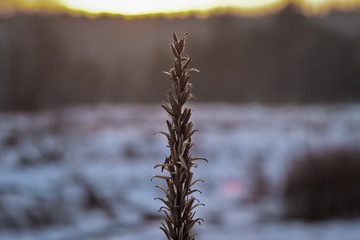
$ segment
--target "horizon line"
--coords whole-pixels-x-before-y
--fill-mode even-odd
[[[301,0],[290,2],[283,0],[276,3],[250,9],[243,7],[236,6],[218,7],[215,6],[205,10],[193,9],[194,10],[163,11],[148,13],[127,14],[121,13],[104,11],[94,12],[88,11],[81,9],[72,9],[63,5],[49,6],[43,6],[36,8],[28,8],[24,7],[7,9],[3,7],[0,11],[0,18],[5,17],[11,17],[19,15],[30,15],[39,14],[44,16],[55,15],[68,15],[74,17],[82,17],[94,18],[106,16],[113,17],[122,17],[127,19],[150,18],[164,17],[165,18],[186,18],[190,17],[205,18],[218,15],[233,15],[241,17],[261,17],[275,14],[290,6],[305,16],[309,16],[326,15],[332,12],[336,11],[351,12],[360,10],[360,2],[352,4],[346,4],[342,5],[338,4],[330,4],[320,7],[313,7],[303,2],[300,4]]]

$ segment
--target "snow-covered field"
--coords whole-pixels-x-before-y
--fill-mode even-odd
[[[150,181],[151,175],[160,173],[152,167],[163,161],[168,152],[166,140],[162,135],[152,135],[158,131],[165,130],[167,116],[159,105],[104,105],[100,106],[71,108],[59,112],[0,114],[0,240],[111,240],[166,239],[159,227],[157,210],[162,203],[152,199],[163,194],[153,186],[164,183],[159,180]],[[321,105],[305,106],[272,106],[250,105],[202,104],[194,105],[193,122],[198,131],[193,139],[195,145],[191,155],[206,157],[210,163],[199,163],[199,168],[194,170],[197,177],[204,179],[206,183],[199,183],[198,187],[204,194],[196,196],[207,206],[197,208],[197,216],[206,219],[203,225],[197,226],[198,240],[280,240],[284,239],[301,240],[360,240],[360,220],[341,220],[313,223],[281,221],[279,217],[282,213],[281,190],[285,174],[293,158],[310,151],[346,147],[360,148],[360,105],[356,104],[325,106]],[[254,183],[259,177],[265,180],[267,193],[260,196],[254,195]]]

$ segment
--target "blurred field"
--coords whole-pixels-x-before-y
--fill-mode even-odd
[[[161,216],[156,213],[160,203],[152,199],[162,194],[155,186],[162,181],[150,181],[151,176],[159,172],[152,167],[163,160],[167,152],[165,137],[151,134],[157,131],[164,130],[166,115],[158,105],[144,105],[124,104],[66,108],[61,111],[49,111],[37,113],[1,113],[0,118],[0,238],[4,240],[72,240],[83,240],[158,239],[162,236],[157,219]],[[198,239],[225,240],[278,239],[311,240],[316,239],[336,240],[340,239],[358,240],[360,219],[350,220],[341,219],[313,224],[296,220],[289,222],[283,221],[284,206],[282,195],[285,176],[292,164],[292,159],[317,150],[325,151],[337,148],[360,148],[360,107],[356,104],[295,106],[289,105],[274,106],[218,104],[194,104],[193,122],[199,132],[194,138],[193,156],[203,156],[209,159],[208,165],[201,163],[195,174],[206,181],[198,187],[204,194],[197,196],[207,206],[198,209],[198,215],[205,219],[204,226],[197,228],[199,234]]]

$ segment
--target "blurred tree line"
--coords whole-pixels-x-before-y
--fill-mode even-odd
[[[190,32],[187,52],[194,57],[193,66],[202,71],[194,76],[196,98],[201,101],[257,102],[266,103],[295,103],[352,102],[360,100],[360,29],[353,23],[360,22],[360,14],[340,12],[333,13],[325,17],[305,17],[291,6],[276,14],[259,18],[246,18],[227,15],[215,16],[205,19],[190,17],[186,19],[147,18],[127,19],[105,16],[93,19],[63,15],[57,16],[22,15],[0,19],[0,111],[35,110],[63,107],[75,104],[106,102],[157,102],[165,99],[163,94],[169,83],[162,72],[169,69],[171,62],[171,53],[168,47],[171,40],[171,31],[176,30],[180,35],[186,31]],[[351,31],[346,33],[342,31],[341,23]]]

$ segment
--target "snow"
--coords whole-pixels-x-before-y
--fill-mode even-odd
[[[154,165],[163,161],[168,152],[166,140],[161,134],[153,136],[155,132],[166,129],[167,116],[159,105],[106,105],[71,108],[56,112],[0,114],[0,183],[0,240],[120,240],[143,239],[165,239],[159,226],[157,209],[161,206],[161,202],[152,199],[162,196],[162,192],[153,186],[164,184],[160,179],[150,180],[152,175],[161,173],[159,169],[153,169]],[[191,155],[206,157],[210,163],[200,162],[198,168],[194,170],[196,178],[204,179],[206,183],[198,183],[198,187],[204,194],[195,194],[206,206],[197,208],[197,216],[204,218],[205,222],[194,229],[198,232],[198,240],[276,239],[309,240],[315,239],[332,240],[360,240],[360,219],[308,223],[297,221],[288,222],[279,220],[282,208],[280,197],[284,176],[293,158],[309,151],[346,147],[360,148],[360,104],[292,106],[234,105],[219,103],[190,105],[194,110],[192,120],[198,131],[193,138],[195,145]],[[251,196],[251,186],[254,176],[253,168],[257,163],[269,184],[270,192],[263,202],[257,204],[249,203]],[[38,212],[49,215],[53,223],[39,227],[32,227],[28,216],[29,211],[34,214]],[[105,202],[105,206],[87,208],[87,198],[89,189]],[[12,219],[17,222],[17,228],[2,228],[6,219]]]

